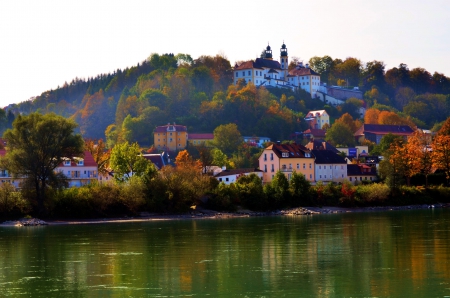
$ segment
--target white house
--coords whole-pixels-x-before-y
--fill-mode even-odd
[[[54,170],[64,174],[68,179],[69,187],[77,187],[85,185],[98,180],[98,168],[97,164],[89,151],[84,151],[84,158],[78,158],[76,157],[72,159],[66,158],[61,165],[60,165]]]
[[[216,173],[215,178],[220,182],[222,182],[228,185],[228,184],[235,183],[239,178],[240,177],[244,175],[256,174],[261,180],[262,182],[263,177],[263,173],[261,170],[250,168],[246,168],[248,169],[230,169],[232,170],[222,169],[217,175]]]
[[[286,45],[283,43],[280,49],[280,56],[279,61],[273,60],[271,47],[268,45],[265,51],[264,58],[259,58],[241,63],[240,65],[235,65],[233,73],[234,81],[236,85],[239,79],[244,79],[247,83],[251,82],[256,86],[264,86],[269,88],[273,87],[293,89],[300,88],[310,93],[312,97],[315,97],[320,85],[320,75],[309,68],[307,63],[304,67],[302,63],[298,64],[296,68],[290,71],[288,70],[289,62],[289,58]]]
[[[251,144],[259,148],[263,148],[263,144],[271,141],[270,138],[266,137],[248,136],[243,136],[244,142],[247,143]]]
[[[347,177],[347,163],[345,159],[341,156],[337,154],[330,150],[312,150],[311,152],[315,160],[315,181],[332,182],[343,182]]]

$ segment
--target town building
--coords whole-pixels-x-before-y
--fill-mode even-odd
[[[252,146],[258,147],[259,148],[263,148],[263,145],[271,141],[269,137],[248,136],[247,136],[243,136],[243,138],[244,142]]]
[[[385,135],[390,134],[403,137],[405,140],[412,135],[413,135],[414,131],[410,126],[406,125],[392,125],[370,124],[363,124],[354,134],[355,140],[361,144],[365,140],[371,141],[376,144],[379,144],[381,140]]]
[[[313,182],[315,178],[314,171],[314,159],[311,155],[310,150],[299,144],[282,144],[276,143],[265,148],[259,158],[259,167],[263,172],[263,183],[268,183],[272,181],[277,171],[280,171],[284,173],[289,180],[292,176],[293,171],[303,174],[308,181]]]
[[[188,135],[186,126],[173,124],[169,124],[162,126],[156,127],[153,133],[154,135],[154,145],[157,150],[167,151],[165,150],[174,151],[184,150],[187,145]]]
[[[315,181],[332,182],[343,182],[347,177],[347,163],[345,159],[341,156],[330,150],[312,150],[311,153],[314,158],[315,170]]]
[[[316,94],[320,86],[320,75],[310,68],[308,64],[299,63],[295,68],[289,71],[289,58],[286,45],[283,43],[280,49],[280,56],[279,61],[273,60],[272,51],[270,45],[267,46],[263,58],[257,58],[254,60],[244,62],[239,65],[236,64],[233,71],[234,82],[235,86],[241,78],[247,83],[252,83],[258,87],[263,86],[267,88],[271,88],[275,87],[282,88],[286,88],[292,90],[301,89],[311,94],[311,97],[316,97]]]
[[[314,111],[309,111],[304,120],[308,122],[308,126],[312,129],[322,129],[325,124],[331,125],[330,123],[330,119],[328,113],[324,110],[316,110]]]
[[[376,181],[377,177],[376,168],[365,164],[348,164],[347,167],[347,177],[350,182],[355,183],[365,181]]]
[[[188,138],[188,142],[189,146],[196,146],[205,145],[209,142],[213,141],[214,139],[214,134],[212,133],[189,133]]]
[[[254,174],[258,176],[262,181],[263,177],[263,173],[261,170],[257,169],[250,168],[240,169],[232,169],[228,170],[225,168],[216,174],[215,173],[215,178],[220,182],[222,182],[228,185],[232,183],[235,183],[241,176]]]

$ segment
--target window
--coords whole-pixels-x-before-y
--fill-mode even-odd
[[[71,161],[69,160],[65,160],[64,162],[64,166],[70,166],[71,165]]]
[[[264,165],[264,172],[267,172],[267,165]]]
[[[312,168],[312,164],[310,162],[309,166],[310,170]]]
[[[300,164],[297,164],[297,169],[300,169]]]
[[[312,174],[310,174],[310,179],[312,179]]]
[[[219,181],[222,182],[222,178],[219,178]]]
[[[270,153],[270,159],[272,162],[273,158],[273,153]]]
[[[319,166],[319,169],[321,169],[321,166]]]
[[[248,71],[248,75],[250,76],[251,75],[251,71]]]
[[[320,175],[319,178],[322,178],[322,175]]]
[[[303,163],[303,169],[306,169],[306,165],[307,164]]]
[[[274,172],[274,165],[272,163],[271,168],[271,172]]]
[[[244,77],[245,75],[245,71],[244,70],[242,74],[243,74]]]
[[[229,181],[229,178],[226,178],[226,181]]]
[[[83,166],[84,164],[84,160],[79,160],[77,164],[79,166]]]
[[[267,157],[265,153],[264,156],[264,161],[267,161]]]
[[[172,138],[171,139],[170,137],[169,142],[172,142]]]
[[[238,77],[238,72],[235,73],[236,77]]]
[[[352,181],[352,177],[349,177],[349,181]]]
[[[327,177],[327,175],[324,175],[325,180]]]

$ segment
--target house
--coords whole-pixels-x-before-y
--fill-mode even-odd
[[[248,136],[243,136],[244,142],[256,147],[261,148],[263,148],[263,144],[271,141],[270,138],[266,137]]]
[[[76,157],[72,159],[66,158],[64,159],[63,163],[58,166],[55,171],[63,173],[68,179],[69,187],[77,187],[89,184],[93,182],[98,180],[98,168],[97,164],[89,151],[85,151],[83,158]]]
[[[262,181],[263,177],[263,174],[261,170],[257,169],[250,168],[240,169],[234,169],[228,170],[224,168],[223,168],[219,173],[215,174],[215,178],[220,182],[222,182],[228,185],[228,184],[235,183],[241,176],[254,174],[258,176]]]
[[[212,133],[190,133],[188,136],[188,143],[190,146],[194,146],[205,145],[209,142],[214,140],[214,134]]]
[[[312,128],[305,130],[303,133],[303,137],[306,139],[324,139],[326,135],[326,131],[322,129],[317,129]]]
[[[149,154],[143,154],[142,156],[149,161],[153,163],[158,170],[160,170],[165,166],[169,165],[170,161],[169,154],[168,156],[167,152],[161,152],[163,153]]]
[[[404,125],[392,125],[370,124],[365,124],[354,133],[355,140],[360,143],[364,141],[364,140],[368,140],[374,143],[379,144],[382,138],[383,137],[388,134],[392,134],[398,136],[402,136],[405,140],[415,132],[410,126]]]
[[[303,174],[308,181],[314,181],[314,159],[311,155],[310,150],[299,144],[283,144],[277,143],[271,145],[264,149],[259,159],[259,167],[263,172],[263,182],[267,183],[272,181],[277,171],[282,171],[289,180],[292,176],[293,171]]]
[[[77,187],[85,185],[93,182],[98,180],[98,168],[97,164],[89,151],[84,151],[84,158],[76,157],[71,159],[67,158],[64,158],[62,163],[57,167],[55,168],[55,172],[59,172],[65,175],[68,179],[69,187]],[[7,170],[0,170],[1,183],[9,183],[13,184],[16,188],[20,187],[20,183],[22,182],[23,178],[15,178],[10,175]],[[6,154],[6,150],[0,150],[0,156],[4,156]]]
[[[234,84],[236,85],[241,78],[247,83],[251,82],[257,87],[262,86],[269,88],[277,87],[278,88],[286,88],[291,90],[302,89],[310,93],[312,97],[315,97],[320,84],[320,75],[309,68],[308,63],[304,66],[300,62],[296,67],[290,71],[288,70],[289,62],[289,58],[286,45],[283,43],[280,49],[280,56],[279,61],[273,60],[272,51],[269,44],[264,52],[264,57],[244,62],[239,65],[236,64],[233,71]]]
[[[349,181],[353,183],[355,183],[358,181],[376,181],[377,177],[376,168],[368,165],[366,164],[348,164],[347,167],[347,176]]]
[[[318,110],[314,111],[309,111],[304,120],[308,122],[310,128],[313,129],[322,129],[324,125],[325,124],[326,124],[330,125],[330,121],[329,116],[325,110]]]
[[[343,182],[347,177],[347,163],[345,159],[341,156],[330,150],[311,150],[311,153],[314,158],[315,170],[315,181],[332,182]]]
[[[369,150],[368,151],[368,146],[364,145],[362,146],[349,147],[335,148],[339,151],[345,153],[346,156],[350,158],[357,158],[361,157],[368,156]]]
[[[188,135],[186,126],[173,124],[168,123],[167,125],[161,126],[156,127],[153,133],[154,135],[154,145],[156,149],[161,150],[177,151],[185,149],[187,145]]]
[[[322,139],[311,139],[310,142],[305,145],[306,148],[310,150],[328,150],[333,152],[337,154],[340,152],[339,150],[329,143]]]

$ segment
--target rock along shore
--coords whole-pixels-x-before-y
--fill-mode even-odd
[[[3,226],[39,226],[50,225],[73,224],[90,224],[109,223],[132,222],[137,222],[165,220],[200,219],[215,219],[247,217],[268,216],[298,216],[303,215],[326,214],[348,213],[361,212],[376,212],[402,210],[432,209],[437,208],[449,208],[450,204],[435,204],[431,205],[419,205],[397,206],[368,207],[360,208],[324,207],[302,207],[266,212],[261,212],[246,210],[242,209],[236,212],[221,212],[200,208],[185,214],[166,214],[141,212],[139,216],[133,217],[111,218],[64,220],[57,220],[45,221],[38,219],[22,219],[15,221],[7,221],[0,224]]]

